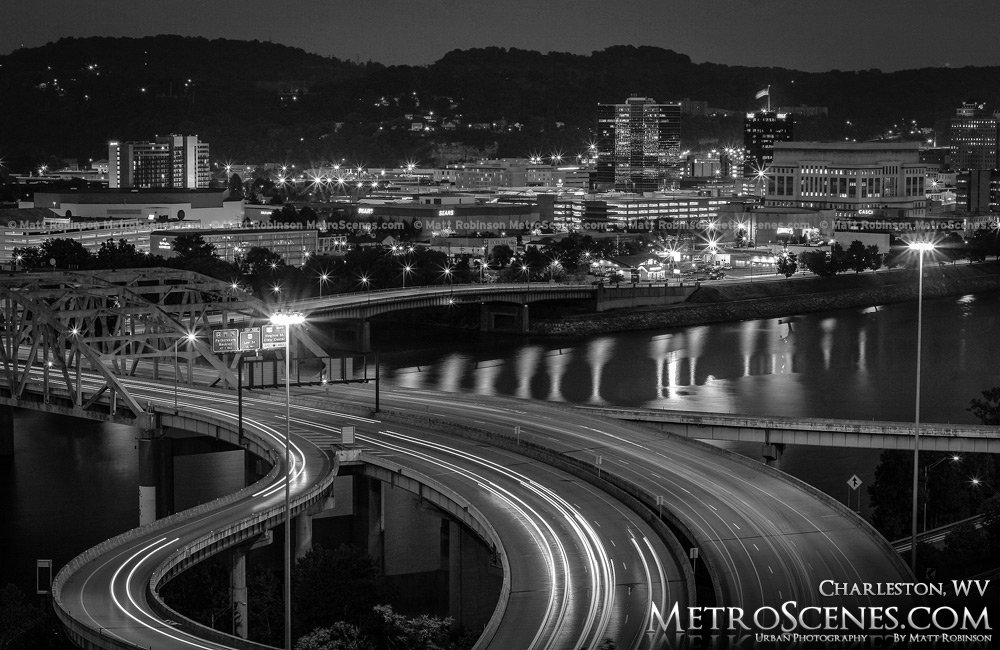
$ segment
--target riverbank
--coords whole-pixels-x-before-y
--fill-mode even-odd
[[[918,278],[916,269],[840,275],[832,278],[798,277],[785,281],[747,282],[721,282],[702,286],[683,303],[675,305],[570,316],[532,321],[531,334],[550,336],[582,336],[615,332],[689,326],[712,323],[783,317],[812,312],[850,308],[858,308],[915,300],[918,292]],[[1000,262],[925,267],[923,294],[925,298],[949,296],[1000,290]]]

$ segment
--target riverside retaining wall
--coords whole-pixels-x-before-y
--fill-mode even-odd
[[[877,273],[853,274],[831,278],[799,278],[783,281],[703,286],[684,303],[655,309],[644,309],[567,317],[559,320],[532,322],[531,334],[562,336],[581,336],[622,331],[669,328],[712,323],[773,318],[812,312],[849,308],[859,308],[917,299],[918,287],[917,270],[894,270]],[[923,291],[924,298],[949,296],[1000,290],[1000,263],[926,267]]]

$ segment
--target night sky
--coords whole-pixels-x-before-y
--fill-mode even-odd
[[[343,59],[417,65],[432,63],[450,50],[492,46],[585,54],[614,45],[653,45],[686,54],[696,62],[783,67],[807,71],[879,69],[886,71],[927,67],[1000,65],[1000,6],[996,0],[910,0],[906,2],[882,0],[311,0],[205,2],[201,0],[13,0],[6,2],[0,27],[0,55],[22,46],[34,47],[69,36],[138,36],[169,34],[250,40],[268,40]]]

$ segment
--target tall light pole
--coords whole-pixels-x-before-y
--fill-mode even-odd
[[[175,414],[178,410],[178,388],[179,376],[178,353],[178,344],[183,341],[190,343],[194,341],[197,338],[195,333],[189,332],[182,338],[176,339],[174,345],[174,410]]]
[[[443,269],[442,272],[449,280],[450,291],[450,295],[453,295],[452,266],[448,266]]]
[[[927,530],[927,513],[929,497],[929,471],[946,461],[958,462],[961,460],[961,456],[957,454],[943,458],[929,465],[924,465],[924,495],[925,495],[923,507],[923,523],[922,528],[925,533]]]
[[[404,265],[402,271],[402,288],[405,289],[405,283],[406,275],[411,272],[413,267],[409,265]]]
[[[934,244],[927,242],[915,242],[908,245],[910,249],[917,250],[919,254],[917,336],[915,406],[912,501],[911,522],[911,571],[916,575],[918,497],[919,465],[920,398],[921,384],[922,301],[923,271],[923,260],[924,252],[934,250]]]
[[[370,284],[370,279],[366,276],[362,276],[360,279],[361,284],[364,286],[367,292],[367,302],[370,307],[370,299],[371,295]]]
[[[305,319],[301,313],[276,313],[270,317],[270,323],[286,328],[284,337],[286,412],[284,447],[285,479],[285,516],[284,583],[284,602],[285,650],[292,650],[291,613],[291,521],[290,498],[291,467],[290,444],[290,344],[291,326],[301,324]]]
[[[319,297],[322,298],[323,292],[323,286],[329,279],[329,273],[323,273],[319,275]]]

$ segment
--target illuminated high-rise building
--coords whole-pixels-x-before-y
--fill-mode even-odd
[[[161,188],[200,189],[207,188],[210,180],[209,157],[209,144],[199,141],[196,135],[189,136],[173,134],[167,136],[159,136],[152,142],[109,142],[109,188]]]
[[[998,157],[1000,150],[1000,113],[988,111],[984,103],[978,102],[966,102],[957,111],[956,116],[951,119],[950,127],[951,149],[951,165],[954,170],[992,170],[999,168]]]
[[[793,140],[794,115],[762,110],[757,112],[747,113],[744,128],[744,142],[745,154],[743,168],[743,177],[752,180],[762,175],[773,160],[774,142],[787,142]]]
[[[667,181],[680,172],[680,124],[681,106],[679,102],[659,104],[650,98],[632,96],[623,104],[598,104],[597,162],[596,189],[647,192],[662,189]]]

